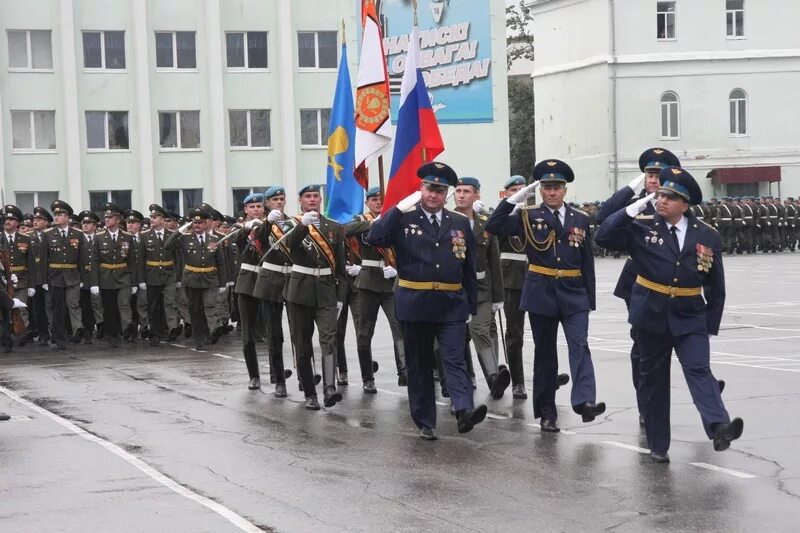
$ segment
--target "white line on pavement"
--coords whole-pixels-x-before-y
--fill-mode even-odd
[[[651,450],[643,448],[615,441],[603,441],[603,443],[613,446],[638,452],[644,454],[649,454]]]
[[[757,476],[750,474],[717,466],[705,463],[699,462],[691,462],[690,465],[718,472],[727,474],[738,478],[745,479],[752,479],[757,477]]]
[[[212,355],[223,358],[228,359],[235,359],[231,356],[230,356],[223,354],[217,353],[213,353]]]
[[[112,443],[88,432],[71,422],[23,398],[14,392],[0,385],[0,391],[11,399],[48,418],[79,436],[101,446],[119,457],[168,489],[211,510],[241,530],[247,532],[263,532],[260,528],[232,510],[181,485],[138,458]]]

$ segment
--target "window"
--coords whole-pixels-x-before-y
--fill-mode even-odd
[[[747,135],[747,97],[745,92],[741,89],[734,89],[729,96],[730,130],[730,135]]]
[[[9,70],[53,70],[51,39],[51,30],[9,30],[7,34],[8,40]]]
[[[83,31],[83,47],[84,69],[103,69],[118,70],[126,68],[124,31]]]
[[[199,206],[203,201],[203,189],[183,189],[179,190],[162,190],[162,208],[186,215],[192,209]]]
[[[199,111],[183,111],[167,112],[163,111],[158,113],[159,119],[160,145],[162,149],[193,150],[200,148],[200,136]]]
[[[86,111],[87,148],[91,150],[125,150],[129,149],[128,111]]]
[[[59,198],[59,191],[27,192],[21,192],[17,191],[15,194],[16,205],[20,208],[23,213],[31,213],[36,206],[43,206],[49,210],[52,202]]]
[[[328,107],[327,109],[308,109],[300,110],[301,126],[301,146],[313,146],[318,147],[327,145],[327,132],[331,111]]]
[[[157,68],[168,69],[197,69],[196,56],[195,32],[180,31],[178,32],[156,32],[156,64]]]
[[[660,40],[674,40],[676,37],[676,1],[666,1],[664,2],[657,2],[657,38]]]
[[[299,59],[298,64],[300,68],[329,68],[333,69],[337,68],[337,60],[338,56],[337,45],[337,31],[322,31],[320,32],[298,32],[298,49]]]
[[[744,37],[744,0],[726,0],[726,18],[727,38],[740,38]]]
[[[11,111],[12,123],[12,151],[16,152],[39,151],[54,151],[56,147],[55,124],[55,111]]]
[[[248,188],[232,188],[233,202],[234,214],[235,216],[243,212],[244,206],[244,199],[249,195],[255,192],[255,188],[252,187]],[[259,188],[258,191],[263,191],[263,188]]]
[[[673,92],[666,92],[661,97],[661,139],[675,139],[679,138],[679,102],[677,94]]]
[[[265,148],[271,146],[270,110],[229,110],[230,147],[235,148]]]
[[[111,191],[90,191],[90,210],[97,213],[101,212],[106,202],[111,202],[115,204],[123,210],[132,209],[132,204],[131,200],[132,196],[132,190],[113,190]]]
[[[232,32],[226,34],[227,52],[227,65],[228,69],[268,69],[268,61],[267,32]]]

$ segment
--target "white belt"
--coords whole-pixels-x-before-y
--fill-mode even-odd
[[[292,265],[291,270],[293,272],[297,272],[303,274],[315,276],[317,277],[331,275],[333,271],[329,268],[311,268],[305,267],[298,265]]]
[[[501,260],[505,259],[509,260],[518,261],[522,261],[527,262],[528,258],[527,258],[526,254],[519,253],[515,253],[503,252],[500,256]]]
[[[731,220],[733,219],[729,218],[721,217],[720,220]]]
[[[484,271],[479,271],[481,272],[476,272],[476,276],[477,280],[481,280],[485,279],[486,275],[486,272]]]
[[[362,259],[361,264],[362,267],[366,266],[367,267],[385,268],[385,264],[384,260],[372,260]]]
[[[257,273],[259,272],[259,266],[257,265],[253,265],[245,263],[240,264],[240,269]]]
[[[292,267],[288,265],[278,265],[266,262],[261,264],[261,269],[277,272],[284,274],[288,274]]]

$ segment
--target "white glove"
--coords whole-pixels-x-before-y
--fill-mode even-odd
[[[472,321],[473,315],[469,314],[466,320],[466,324],[468,324]]]
[[[82,282],[79,283],[79,288],[81,288],[82,289],[84,285],[84,283]]]
[[[396,277],[397,275],[397,271],[394,267],[390,266],[385,266],[383,269],[384,278],[388,280],[388,279],[392,279]]]
[[[486,207],[484,203],[480,200],[476,200],[473,204],[472,207],[473,211],[480,213],[486,212]]]
[[[131,288],[131,293],[132,295],[136,295],[138,290],[138,287],[134,286],[132,287]]]
[[[192,225],[192,221],[189,221],[179,228],[179,232],[183,233]]]
[[[421,192],[418,190],[413,193],[405,198],[399,201],[396,205],[397,208],[404,212],[407,212],[417,204],[421,198]]]
[[[347,274],[352,277],[356,276],[360,273],[361,269],[361,265],[347,265],[346,268]]]
[[[655,195],[655,193],[651,193],[640,199],[626,207],[626,213],[631,217],[635,217],[639,214],[643,212],[646,208],[648,204]]]
[[[520,203],[515,205],[511,213],[512,215],[523,208],[525,204],[524,203]]]
[[[235,286],[235,282],[231,281],[230,281],[228,282],[227,283],[227,287],[233,287]]]
[[[27,294],[29,298],[33,298],[34,297],[36,293],[36,289],[34,288],[28,288],[27,290]]]
[[[90,292],[91,294],[96,296],[100,294],[100,290],[99,286],[91,286],[90,288]]]
[[[343,302],[341,302],[337,301],[336,305],[337,311],[337,321],[343,309]]]
[[[49,291],[49,287],[48,284],[43,284],[42,287],[45,291]]]
[[[308,226],[314,224],[319,221],[319,216],[317,212],[311,211],[303,214],[301,221],[301,225]]]
[[[271,210],[267,217],[267,221],[271,223],[281,220],[283,218],[283,214],[280,210],[276,209],[272,210]]]
[[[18,283],[18,278],[16,274],[12,273],[10,277],[11,278],[11,282],[14,284]]]
[[[504,303],[502,302],[492,302],[491,307],[492,313],[496,313],[503,309]]]
[[[535,190],[538,186],[540,182],[536,181],[532,183],[521,189],[508,198],[506,202],[513,204],[517,204],[524,203],[527,199],[535,194]]]
[[[218,288],[218,292],[221,294],[225,293],[227,290],[227,286],[223,286]]]
[[[176,281],[176,288],[179,289],[183,288],[183,286],[182,282],[178,281],[177,283]]]
[[[139,289],[143,291],[145,291],[147,288],[147,286],[145,282],[140,282],[138,285]]]
[[[645,179],[647,175],[643,173],[632,180],[626,185],[634,192],[634,196],[640,194],[644,187]]]
[[[245,230],[251,230],[255,224],[259,223],[261,222],[256,219],[252,219],[245,222],[244,227]]]
[[[13,305],[12,309],[24,308],[28,308],[27,307],[26,303],[25,303],[20,300],[16,298],[13,298]]]

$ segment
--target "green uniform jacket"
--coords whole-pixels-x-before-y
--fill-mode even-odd
[[[270,252],[265,257],[261,257],[261,262],[259,273],[253,289],[252,295],[257,298],[276,303],[284,303],[284,292],[289,276],[289,271],[292,264],[291,257],[285,253],[287,243],[285,239],[283,243]],[[265,223],[256,230],[255,238],[260,242],[264,253],[277,241],[272,232],[274,223]],[[297,224],[294,219],[289,219],[278,222],[285,233]],[[283,268],[285,273],[265,268],[265,264]]]
[[[207,288],[222,287],[226,284],[225,271],[222,250],[215,246],[210,246],[219,240],[212,234],[206,232],[202,246],[196,233],[183,234],[179,232],[175,232],[166,239],[164,246],[166,251],[179,251],[183,259],[183,271],[180,276],[183,286],[193,288]],[[195,271],[202,268],[203,272]]]
[[[94,239],[90,274],[90,285],[98,286],[102,289],[118,289],[126,287],[132,287],[136,285],[136,256],[134,240],[132,234],[119,230],[117,234],[116,243],[112,238],[110,233],[106,231],[96,233]]]
[[[476,248],[474,253],[476,274],[478,278],[478,302],[489,301],[493,303],[500,303],[504,301],[504,293],[503,280],[500,263],[500,251],[497,237],[488,233],[485,229],[488,217],[481,214],[475,213],[473,228],[473,234],[475,238]],[[484,278],[480,280],[481,272],[485,273]]]
[[[42,249],[42,262],[47,265],[47,279],[42,281],[52,287],[69,287],[88,282],[88,277],[86,273],[86,266],[88,262],[88,254],[85,236],[81,231],[68,227],[66,239],[62,237],[59,229],[54,227],[44,231],[44,245]]]
[[[18,232],[14,236],[14,245],[10,247],[10,261],[12,273],[16,274],[18,280],[14,287],[18,290],[25,289],[29,287],[35,287],[37,267],[36,256],[37,251],[32,248],[31,238]]]
[[[359,290],[366,290],[379,293],[390,293],[394,292],[396,278],[388,279],[384,278],[383,268],[363,265],[363,261],[382,261],[387,266],[396,266],[386,263],[386,259],[379,249],[366,243],[366,238],[373,223],[363,215],[359,215],[344,226],[345,237],[357,239],[362,267],[354,282],[354,286]]]
[[[155,230],[150,229],[140,233],[139,246],[137,253],[137,262],[138,280],[145,283],[149,286],[165,286],[176,283],[176,262],[174,250],[166,250],[166,241],[174,232],[163,228],[163,242],[159,239]]]
[[[261,243],[255,240],[259,227],[258,225],[248,230],[241,228],[235,238],[236,249],[238,250],[239,264],[238,274],[235,283],[234,292],[238,294],[245,294],[249,296],[253,296],[256,283],[258,279],[261,256],[266,249],[262,247],[260,252]],[[253,241],[250,239],[251,234]]]

